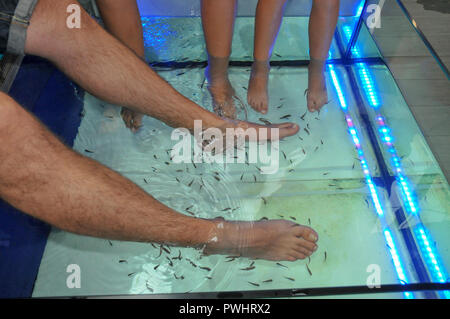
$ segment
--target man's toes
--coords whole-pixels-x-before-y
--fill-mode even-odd
[[[294,258],[296,259],[294,260],[300,260],[298,259],[302,260],[308,257],[308,256],[297,250],[292,250],[289,255]]]
[[[295,227],[294,230],[296,236],[299,237],[303,238],[303,239],[313,243],[317,242],[318,238],[318,236],[316,232],[312,229],[310,227],[304,226],[300,226]]]

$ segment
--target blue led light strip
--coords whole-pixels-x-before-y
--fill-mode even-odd
[[[405,284],[409,283],[402,265],[394,239],[386,221],[381,203],[377,192],[366,160],[364,154],[357,131],[351,116],[348,111],[348,106],[345,99],[334,65],[328,63],[328,67],[330,75],[337,93],[340,105],[345,115],[347,125],[354,144],[356,148],[366,182],[370,192],[371,198],[382,226],[385,240],[389,248],[389,251],[392,258],[397,276],[401,284]],[[409,292],[404,292],[405,298],[410,299],[414,298],[413,294]]]
[[[433,242],[430,235],[426,232],[419,216],[419,207],[417,198],[410,186],[410,183],[405,175],[401,163],[401,159],[398,155],[393,143],[394,139],[384,117],[377,110],[381,106],[380,99],[375,86],[373,78],[367,66],[363,63],[356,63],[356,67],[359,78],[368,103],[376,112],[376,123],[381,140],[388,151],[396,180],[400,190],[403,203],[409,216],[412,216],[414,224],[413,233],[431,276],[434,281],[444,283],[447,279],[447,275],[435,247],[429,244]],[[344,25],[343,29],[347,42],[350,38],[352,33],[351,27]],[[354,57],[360,58],[361,54],[356,44],[351,50]],[[446,298],[450,298],[450,291],[444,291],[439,294]]]

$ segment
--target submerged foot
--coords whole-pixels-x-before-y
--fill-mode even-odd
[[[268,80],[270,69],[270,61],[257,61],[255,60],[253,64],[249,83],[247,100],[249,105],[256,111],[261,113],[266,114],[268,110]]]
[[[284,220],[273,220],[269,221],[247,222],[239,222],[217,221],[217,237],[208,244],[204,251],[205,254],[228,254],[239,255],[245,257],[272,260],[282,260],[293,261],[309,257],[317,248],[318,235],[315,231],[308,227]]]
[[[229,61],[227,57],[222,58],[218,57],[209,56],[208,61],[208,66],[205,71],[205,76],[207,80],[207,86],[213,100],[213,106],[214,112],[220,116],[235,119],[237,115],[236,107],[234,101],[236,95],[235,91],[230,82],[228,76],[228,67]]]
[[[328,98],[324,70],[325,72],[325,61],[322,61],[311,59],[308,69],[308,89],[305,91],[307,95],[307,106],[309,111],[312,112],[319,111],[324,105],[328,103]]]
[[[127,128],[131,129],[134,133],[135,132],[141,127],[142,123],[143,114],[129,109],[124,107],[123,106],[121,113],[122,118]]]

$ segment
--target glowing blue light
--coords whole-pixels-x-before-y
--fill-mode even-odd
[[[404,269],[400,260],[399,254],[390,231],[386,229],[384,232],[385,239],[387,243],[394,265],[396,270],[397,276],[401,284],[403,285],[408,283],[408,281],[406,277]],[[408,292],[404,292],[405,298],[409,299],[414,298],[412,294]]]
[[[355,17],[360,17],[362,13],[362,11],[364,7],[364,2],[366,1],[362,0],[359,5],[357,9]]]
[[[384,118],[379,114],[377,114],[377,120],[382,140],[391,156],[391,160],[395,168],[397,182],[401,191],[401,194],[407,213],[412,215],[416,224],[420,234],[415,233],[416,240],[419,242],[419,248],[427,263],[428,269],[434,281],[445,282],[447,277],[444,272],[444,268],[440,266],[438,260],[439,256],[429,244],[430,241],[428,235],[424,232],[423,227],[418,214],[419,210],[414,193],[410,188],[409,182],[402,172],[401,161],[392,143],[393,138],[390,134],[390,129],[386,126]],[[359,77],[368,102],[375,110],[381,105],[377,96],[373,80],[367,67],[362,63],[357,63]],[[344,26],[344,32],[348,40],[350,39],[352,30],[349,26]],[[355,57],[360,57],[360,51],[356,46],[351,50]],[[450,292],[446,291],[440,294],[446,298],[450,298]],[[394,263],[396,258],[393,257]]]

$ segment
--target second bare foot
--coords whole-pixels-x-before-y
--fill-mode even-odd
[[[281,260],[294,261],[300,259],[304,259],[312,255],[317,249],[318,234],[312,229],[286,220],[278,220],[251,222],[229,222],[221,220],[216,220],[217,230],[217,234],[206,247],[204,251],[205,254],[228,254],[239,255],[245,257],[272,260]]]
[[[247,99],[250,106],[255,110],[263,114],[266,114],[268,110],[268,80],[270,69],[270,61],[257,61],[255,60],[253,64],[248,88],[248,94]]]

